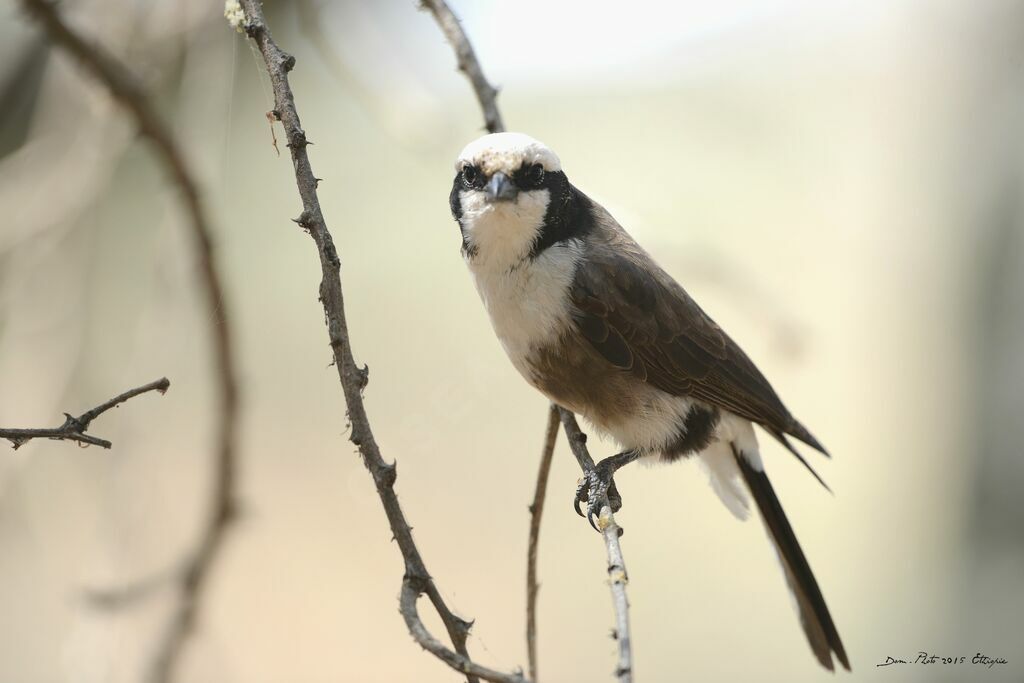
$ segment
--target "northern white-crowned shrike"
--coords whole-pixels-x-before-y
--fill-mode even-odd
[[[586,500],[592,525],[598,493],[608,493],[614,508],[622,503],[612,481],[615,470],[636,459],[649,458],[670,462],[695,455],[708,468],[713,488],[730,510],[740,518],[748,516],[747,490],[751,493],[778,553],[812,651],[823,666],[833,670],[833,655],[848,670],[849,660],[816,581],[763,467],[753,425],[759,425],[813,470],[789,442],[787,434],[821,452],[826,450],[793,416],[746,354],[602,207],[570,184],[555,153],[541,142],[519,133],[489,134],[469,144],[459,156],[449,204],[462,233],[462,252],[496,333],[511,362],[526,380],[552,401],[580,415],[620,444],[623,452],[600,461],[577,491],[576,506]]]

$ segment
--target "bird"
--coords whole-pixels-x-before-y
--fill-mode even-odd
[[[695,456],[707,469],[713,489],[733,514],[742,519],[749,514],[748,492],[753,498],[776,551],[813,654],[824,668],[834,671],[833,657],[849,671],[849,660],[821,591],[767,475],[754,430],[756,424],[793,453],[823,486],[824,482],[791,443],[789,436],[828,456],[824,447],[786,408],[771,385],[746,354],[603,207],[570,183],[553,149],[524,133],[501,132],[484,135],[465,146],[456,160],[449,207],[461,233],[461,252],[499,341],[515,369],[550,401],[585,418],[596,430],[612,438],[622,450],[586,471],[573,501],[577,512],[585,501],[591,526],[606,494],[615,512],[622,504],[613,476],[620,467],[637,460],[672,462]]]

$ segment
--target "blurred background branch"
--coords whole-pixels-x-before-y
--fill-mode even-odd
[[[172,679],[185,642],[192,629],[207,581],[235,511],[236,449],[236,426],[238,410],[238,394],[227,303],[221,278],[214,258],[210,225],[197,183],[175,138],[151,104],[145,92],[128,69],[99,45],[85,38],[63,21],[54,4],[48,0],[23,0],[24,8],[43,28],[52,43],[67,52],[100,82],[136,123],[139,135],[149,142],[179,190],[182,203],[189,217],[193,249],[197,258],[209,320],[208,328],[214,351],[218,405],[213,487],[208,519],[195,549],[179,575],[177,604],[157,646],[149,675],[152,683],[165,683]]]
[[[15,450],[34,438],[74,441],[86,445],[95,445],[109,449],[112,445],[110,441],[86,434],[92,421],[108,410],[115,407],[131,398],[150,391],[158,391],[162,394],[166,392],[170,384],[167,377],[127,391],[76,417],[65,412],[65,421],[61,426],[54,428],[26,429],[22,428],[0,428],[0,437],[10,440]]]
[[[530,516],[530,524],[527,551],[527,582],[526,633],[529,673],[531,679],[536,683],[538,679],[537,642],[537,618],[536,614],[539,589],[537,570],[540,531],[548,482],[559,428],[559,410],[556,404],[551,404],[548,412],[549,416],[537,476],[533,501],[529,508]]]

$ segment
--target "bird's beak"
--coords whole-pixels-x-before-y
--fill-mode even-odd
[[[495,172],[485,187],[486,196],[489,202],[514,200],[518,194],[518,189],[509,177],[500,172]]]

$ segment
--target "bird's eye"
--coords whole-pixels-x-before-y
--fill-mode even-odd
[[[463,166],[462,175],[463,181],[467,187],[482,187],[483,174],[475,166],[469,165]]]
[[[523,176],[524,176],[525,185],[529,187],[538,187],[543,183],[545,175],[545,170],[541,164],[533,164],[524,170]]]

